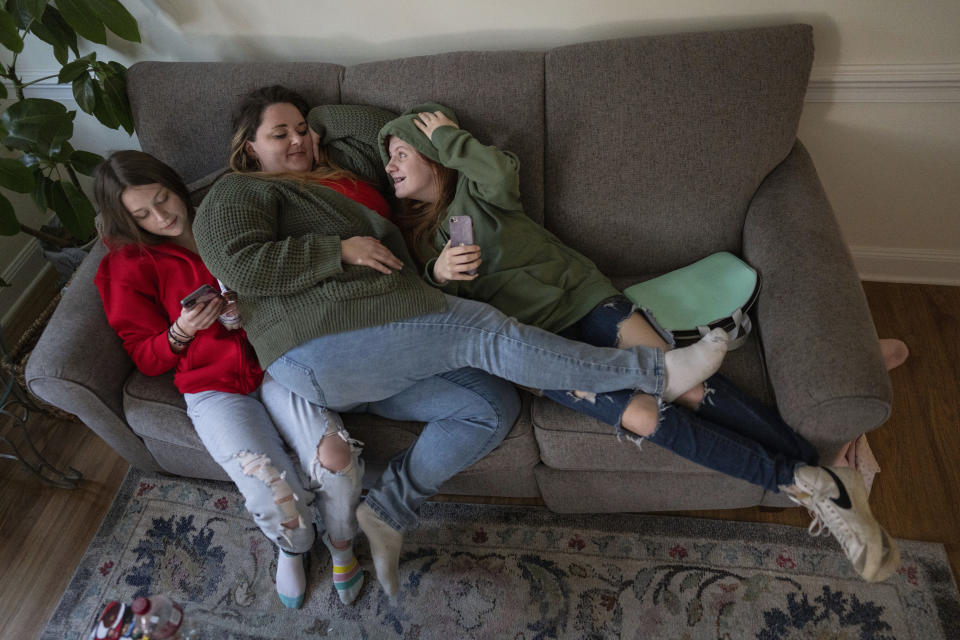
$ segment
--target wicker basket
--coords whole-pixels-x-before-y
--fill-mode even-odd
[[[39,409],[59,419],[80,422],[79,418],[46,402],[29,392],[26,385],[25,370],[28,359],[61,299],[61,292],[58,292],[39,316],[25,331],[18,342],[13,348],[8,358],[3,358],[0,364],[7,374],[12,374],[18,386]]]

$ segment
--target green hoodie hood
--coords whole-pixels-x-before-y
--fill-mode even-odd
[[[431,161],[440,163],[438,151],[427,136],[415,126],[414,121],[419,113],[440,111],[459,126],[459,122],[454,111],[448,107],[434,103],[426,103],[414,106],[382,127],[378,135],[378,146],[384,168],[390,161],[388,145],[390,136],[396,136],[412,146]]]

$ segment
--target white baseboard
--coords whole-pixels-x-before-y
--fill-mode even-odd
[[[902,249],[878,247],[851,246],[850,250],[861,280],[960,286],[960,251],[925,249]]]
[[[21,250],[15,259],[8,267],[1,277],[12,286],[0,288],[0,309],[4,310],[0,322],[0,326],[4,329],[10,325],[23,305],[27,301],[48,271],[52,271],[53,267],[45,257],[39,243],[35,238],[31,238]]]

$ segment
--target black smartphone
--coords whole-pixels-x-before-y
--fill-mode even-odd
[[[449,225],[451,246],[454,247],[474,244],[474,237],[472,219],[468,216],[451,216],[449,220]],[[465,272],[471,275],[477,274],[476,269]]]
[[[219,296],[219,294],[213,287],[208,284],[205,284],[200,287],[181,300],[181,306],[186,309],[190,309],[199,303],[204,303],[208,302],[214,298]]]

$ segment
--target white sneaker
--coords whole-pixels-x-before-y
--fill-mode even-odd
[[[838,541],[855,569],[865,580],[873,582],[884,580],[894,573],[899,566],[899,552],[895,541],[876,521],[869,508],[866,489],[861,475],[854,469],[847,467],[821,467],[805,465],[798,468],[795,473],[793,486],[784,488],[785,493],[795,502],[807,508],[814,517],[808,529],[811,535],[822,535],[829,531]]]

